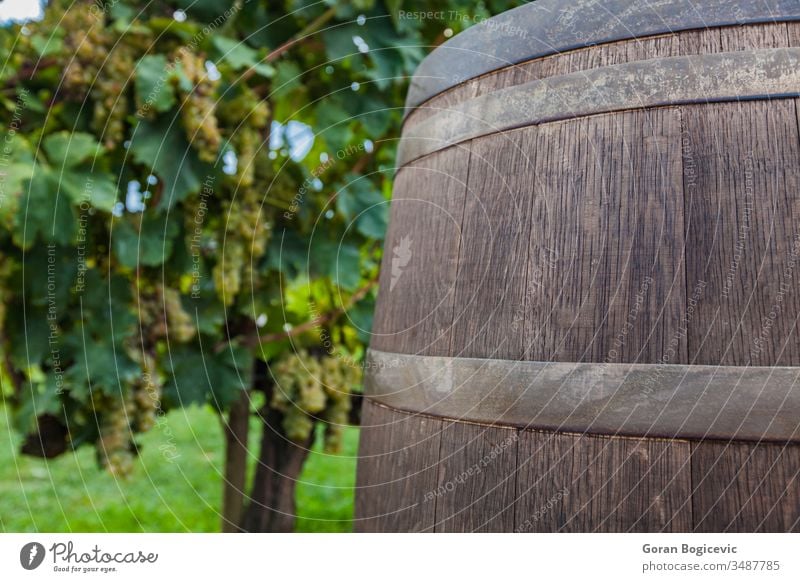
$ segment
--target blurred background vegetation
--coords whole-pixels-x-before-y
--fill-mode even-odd
[[[17,10],[19,2],[0,3],[0,18],[17,18],[0,27],[0,103],[3,113],[0,159],[0,435],[0,530],[13,531],[347,531],[351,529],[362,364],[370,331],[405,93],[413,71],[427,52],[462,29],[519,3],[510,1],[286,0],[278,3],[255,0],[51,0],[30,20]]]
[[[142,453],[131,476],[120,482],[108,473],[98,472],[94,456],[88,448],[50,460],[42,460],[16,454],[13,444],[19,444],[19,439],[11,439],[12,447],[4,443],[9,429],[5,415],[0,411],[0,432],[4,444],[0,449],[0,531],[11,532],[219,532],[224,456],[222,433],[213,413],[207,409],[193,407],[185,410],[171,412],[167,418],[181,456],[174,463],[164,463],[157,449],[158,437],[153,434],[143,435]],[[297,486],[297,520],[295,530],[299,532],[351,532],[358,433],[357,427],[345,430],[342,455],[324,455],[319,442],[305,464]],[[254,468],[254,462],[248,467],[251,475]]]

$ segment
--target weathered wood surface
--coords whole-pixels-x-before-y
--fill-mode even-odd
[[[510,66],[466,82],[427,101],[410,113],[405,122],[405,127],[411,127],[428,119],[438,111],[445,110],[463,102],[499,89],[541,79],[614,65],[656,58],[710,54],[758,48],[778,48],[784,46],[800,46],[796,41],[789,41],[800,37],[800,23],[773,23],[697,30],[605,44],[566,52]]]
[[[800,132],[795,98],[658,108],[578,118],[486,136],[431,154],[399,170],[386,248],[372,346],[380,351],[427,355],[563,361],[800,366]],[[366,531],[799,531],[800,527],[800,448],[796,445],[603,437],[477,425],[414,415],[366,403],[358,475],[356,529]],[[424,105],[433,108],[449,107],[479,95],[535,79],[650,58],[800,46],[800,23],[780,23],[696,31],[580,49],[492,73],[460,85]],[[413,240],[411,257],[391,288],[394,252],[405,236]],[[424,106],[408,116],[406,127],[425,122],[431,113]],[[479,465],[494,450],[491,463]]]
[[[549,433],[450,422],[410,415],[366,402],[357,483],[355,531],[528,532],[800,532],[800,446],[788,445],[628,438]]]
[[[535,192],[533,161],[536,150],[536,127],[478,140],[470,147],[470,168],[464,207],[455,291],[455,307],[451,330],[450,355],[464,357],[481,357],[486,354],[502,359],[523,359],[525,350],[521,329],[524,318],[525,268],[530,234],[531,210]]]
[[[515,532],[663,532],[688,531],[692,529],[691,486],[691,468],[689,464],[689,443],[685,441],[607,438],[521,431],[517,488]]]
[[[693,487],[692,501],[695,531],[706,532],[800,532],[800,457],[797,446],[762,444],[714,442],[693,443],[692,465]]]
[[[536,195],[529,252],[525,317],[526,359],[540,361],[617,362],[658,362],[677,332],[678,321],[686,302],[683,263],[683,216],[679,135],[680,129],[679,112],[673,108],[646,112],[629,112],[618,115],[598,116],[540,126],[536,152]],[[679,338],[674,363],[685,363],[685,350]]]
[[[688,289],[705,286],[689,331],[690,362],[700,364],[769,366],[773,365],[800,366],[800,340],[796,327],[800,310],[800,221],[800,145],[794,100],[777,101],[685,107],[683,111],[684,134],[687,141],[686,156],[693,158],[696,169],[687,186],[687,259]]]
[[[511,531],[514,527],[514,507],[509,501],[515,498],[518,431],[514,429],[490,427],[450,421],[444,425],[441,435],[441,446],[439,458],[439,477],[434,496],[436,521],[435,532],[500,532]]]
[[[434,419],[405,414],[365,401],[362,413],[362,432],[360,443],[356,489],[359,493],[356,500],[355,517],[355,530],[367,532],[418,532],[433,531],[435,523],[435,511],[426,497],[436,489],[439,470],[439,454],[442,426],[442,421]]]
[[[469,149],[459,146],[441,151],[400,170],[395,180],[391,222],[385,241],[385,250],[380,282],[383,291],[378,299],[371,343],[378,349],[411,353],[449,354],[450,334],[454,305],[454,290],[458,267],[462,220],[469,163]]]

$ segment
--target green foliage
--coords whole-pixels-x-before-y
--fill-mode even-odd
[[[386,228],[396,142],[408,80],[428,48],[491,12],[510,8],[512,1],[475,5],[459,1],[407,2],[365,0],[301,2],[167,0],[155,3],[53,0],[42,22],[1,29],[0,103],[12,121],[4,128],[0,211],[0,345],[17,428],[51,456],[84,444],[96,444],[99,461],[117,474],[127,474],[141,449],[138,435],[152,427],[156,416],[173,407],[204,402],[223,412],[243,390],[264,390],[285,418],[284,429],[291,439],[304,440],[317,422],[327,425],[328,446],[338,446],[369,335],[382,237]],[[253,383],[258,359],[268,364],[275,387]],[[399,11],[443,11],[444,19],[400,18]],[[38,418],[65,425],[63,433],[45,434]]]

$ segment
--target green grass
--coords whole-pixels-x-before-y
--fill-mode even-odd
[[[83,447],[75,454],[67,454],[52,460],[34,459],[16,454],[20,438],[10,428],[6,410],[0,407],[0,532],[219,532],[223,452],[220,423],[209,409],[194,408],[170,412],[165,423],[156,427],[141,439],[142,450],[133,475],[127,480],[118,480],[98,468],[92,447]],[[323,454],[318,443],[308,460],[297,488],[297,532],[338,532],[351,530],[358,429],[347,429],[342,455],[334,456]],[[166,460],[159,447],[169,443],[174,444],[178,455],[173,461]],[[254,430],[250,438],[254,444],[259,443],[258,434]]]

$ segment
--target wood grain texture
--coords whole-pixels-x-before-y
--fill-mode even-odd
[[[686,173],[687,239],[687,275],[689,288],[705,285],[688,332],[690,363],[699,364],[742,365],[800,365],[800,342],[798,338],[797,322],[800,315],[800,226],[797,221],[800,211],[800,148],[794,100],[777,100],[769,102],[752,102],[682,107],[685,145],[684,156],[693,169]]]
[[[647,439],[609,438],[523,431],[520,434],[517,477],[516,530],[526,532],[671,532],[692,531],[690,450],[688,442]]]
[[[402,169],[395,179],[391,218],[386,240],[371,345],[380,350],[431,355],[449,355],[455,284],[458,266],[463,211],[469,164],[469,148],[454,147],[439,152]]]
[[[676,109],[662,109],[648,112],[625,112],[539,126],[535,174],[538,191],[534,204],[527,281],[525,335],[527,360],[590,362],[660,362],[669,348],[673,356],[669,363],[685,363],[685,346],[677,325],[686,305],[683,260],[683,217],[679,115]]]
[[[800,446],[788,445],[713,442],[693,443],[692,466],[694,481],[692,500],[696,532],[800,532]]]
[[[524,318],[524,299],[532,203],[535,193],[534,161],[536,140],[536,127],[474,140],[471,146],[470,169],[465,204],[456,285],[450,355],[461,357],[486,357],[506,359],[521,359],[524,355],[522,329]]]
[[[721,42],[720,47],[722,52],[749,50],[756,48],[781,48],[789,46],[789,28],[787,23],[774,23],[755,26],[727,27],[719,29]]]
[[[787,28],[789,40],[789,46],[795,47],[800,46],[800,22],[795,22],[791,23],[787,23]]]
[[[435,490],[437,485],[440,438],[443,423],[439,420],[398,412],[372,403],[366,399],[363,407],[356,486],[356,499],[354,529],[361,532],[416,532],[433,531],[435,520],[434,506],[426,499],[426,494]]]
[[[357,483],[355,531],[403,532],[407,531],[630,532],[771,532],[800,531],[800,447],[769,444],[671,441],[521,431],[442,421],[401,412],[365,402]]]
[[[444,428],[441,437],[438,486],[431,497],[435,503],[437,532],[503,532],[513,530],[518,431],[514,429],[489,427],[450,421]]]

